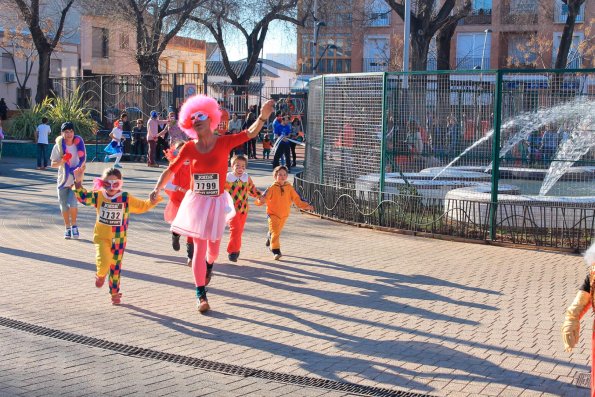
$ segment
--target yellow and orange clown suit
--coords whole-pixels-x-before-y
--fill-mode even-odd
[[[145,213],[157,205],[148,200],[140,200],[125,192],[120,192],[109,198],[103,189],[89,192],[84,187],[73,188],[77,200],[84,205],[96,207],[97,217],[94,229],[93,241],[96,251],[96,275],[100,278],[105,278],[109,270],[109,289],[113,303],[119,303],[120,278],[121,266],[127,239],[127,233],[130,213]]]
[[[230,233],[230,237],[227,249],[227,253],[239,253],[241,248],[242,240],[242,236],[248,213],[249,208],[248,201],[248,196],[256,198],[260,196],[261,192],[257,189],[252,180],[247,173],[242,174],[239,178],[233,172],[229,172],[226,178],[225,189],[231,196],[234,202],[234,206],[237,214],[229,221]]]
[[[302,200],[291,184],[287,183],[281,185],[275,182],[265,191],[260,200],[255,201],[257,206],[266,205],[266,210],[268,217],[268,222],[270,241],[270,248],[275,252],[280,250],[280,234],[289,216],[292,203],[301,209],[307,209],[310,205]]]
[[[595,311],[594,291],[595,285],[595,244],[594,242],[584,255],[585,261],[589,267],[588,273],[572,304],[567,309],[565,313],[565,321],[563,322],[561,330],[565,351],[569,352],[578,344],[580,329],[580,320],[587,311],[591,308]],[[595,397],[595,367],[594,363],[595,357],[595,318],[593,321],[593,331],[591,337],[591,397]]]

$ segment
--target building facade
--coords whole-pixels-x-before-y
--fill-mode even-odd
[[[559,0],[472,0],[472,9],[469,15],[460,21],[451,42],[451,69],[466,70],[470,69],[539,68],[549,68],[553,66],[568,11],[567,6]],[[330,10],[320,9],[318,15],[319,22],[315,24],[310,20],[306,26],[298,28],[297,48],[299,73],[303,74],[389,71],[402,70],[402,57],[404,22],[383,0],[346,0],[346,5]],[[595,18],[595,2],[585,2],[575,24],[573,43],[569,56],[567,68],[593,67],[593,58],[584,44],[588,35],[592,35],[590,26]],[[436,70],[436,53],[435,42],[431,43],[428,58],[428,70]]]

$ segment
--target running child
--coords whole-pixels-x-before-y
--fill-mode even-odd
[[[119,165],[123,152],[122,145],[122,141],[126,139],[123,136],[122,125],[123,125],[122,121],[118,121],[108,136],[113,139],[103,150],[107,153],[104,159],[104,162],[109,162],[111,158],[115,158],[114,168],[123,168]]]
[[[266,134],[262,142],[263,154],[263,159],[269,159],[271,150],[272,148],[272,142],[269,138],[268,134]]]
[[[242,155],[234,156],[231,162],[232,172],[228,172],[225,185],[225,189],[231,196],[234,202],[236,214],[229,222],[230,232],[230,237],[227,249],[229,261],[236,262],[239,257],[243,232],[248,213],[248,195],[256,198],[260,197],[261,193],[256,187],[249,175],[245,172],[248,162],[246,157]]]
[[[101,289],[109,270],[109,288],[112,304],[117,305],[121,303],[120,282],[120,275],[123,256],[126,245],[129,216],[130,213],[143,213],[149,211],[161,201],[161,197],[157,196],[152,200],[140,200],[121,190],[123,185],[122,174],[118,169],[112,168],[105,169],[101,178],[94,178],[93,191],[89,192],[82,186],[84,174],[84,166],[74,171],[75,181],[75,188],[74,192],[77,199],[82,204],[96,207],[97,217],[94,232],[93,240],[96,252],[96,264],[97,270],[95,278],[95,286]]]
[[[275,260],[279,260],[282,256],[280,248],[280,234],[289,216],[292,203],[302,210],[307,210],[312,211],[314,207],[302,200],[291,184],[287,183],[288,173],[287,167],[283,166],[277,166],[273,171],[274,182],[255,203],[257,206],[266,205],[266,209],[268,217],[268,224],[269,230],[265,245],[271,249]]]
[[[181,203],[187,191],[191,188],[192,184],[190,169],[190,160],[187,160],[174,175],[164,188],[166,193],[170,199],[164,211],[164,218],[167,223],[171,224],[175,218]],[[172,148],[163,152],[170,163],[176,158],[179,152],[184,145],[186,141],[177,141]],[[186,237],[187,265],[191,267],[194,248],[192,238]],[[172,248],[176,251],[180,251],[180,235],[172,230]]]

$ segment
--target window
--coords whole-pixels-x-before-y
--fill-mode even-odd
[[[50,75],[55,76],[60,76],[62,72],[62,60],[60,59],[50,59]]]
[[[166,59],[160,59],[159,62],[159,69],[161,73],[168,73],[168,60]]]
[[[456,59],[456,69],[463,70],[470,70],[476,68],[481,68],[483,63],[483,69],[489,69],[490,61],[491,33],[480,32],[482,33],[461,33],[457,34]]]
[[[508,42],[508,56],[511,64],[515,67],[528,67],[534,65],[537,59],[537,55],[533,52],[527,50],[530,50],[526,48],[526,44],[529,40],[529,36],[524,34],[520,34],[516,35],[510,35]]]
[[[584,34],[581,32],[577,32],[573,34],[571,47],[570,47],[567,59],[567,69],[576,69],[581,67],[582,63],[582,55],[579,50],[579,46],[584,40]],[[552,67],[556,64],[555,63],[559,47],[562,34],[561,32],[554,32],[553,44]]]
[[[510,5],[510,9],[511,13],[516,14],[533,14],[537,13],[537,0],[511,0]]]
[[[121,33],[120,36],[120,49],[129,49],[129,35],[127,34]]]
[[[561,2],[561,0],[554,0],[554,23],[565,23],[568,15],[568,5]],[[577,15],[575,23],[580,23],[584,22],[585,4],[583,4],[580,9],[579,14]]]
[[[13,62],[11,58],[10,54],[6,53],[2,53],[1,64],[2,69],[13,69]]]
[[[197,74],[200,73],[200,63],[195,63],[197,62],[193,63],[193,73]]]
[[[367,7],[368,25],[376,27],[377,26],[390,26],[390,15],[392,9],[388,6],[384,0],[369,0]]]
[[[177,66],[177,73],[185,73],[185,63],[182,61],[178,61]]]
[[[479,14],[490,15],[492,10],[492,0],[473,0],[472,7],[472,14],[477,15]]]
[[[388,62],[390,58],[390,47],[389,38],[386,36],[366,36],[364,42],[364,57],[363,72],[379,72],[388,70]]]
[[[93,27],[92,30],[92,58],[109,58],[109,29]]]

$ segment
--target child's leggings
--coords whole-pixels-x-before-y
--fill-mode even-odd
[[[206,262],[214,263],[218,257],[220,244],[221,240],[213,241],[195,238],[193,238],[194,248],[194,253],[192,261],[192,269],[194,276],[196,287],[204,287],[206,283]]]
[[[268,222],[271,244],[270,249],[280,249],[280,235],[283,228],[288,217],[281,218],[274,215],[268,215]]]
[[[109,269],[109,292],[113,295],[119,293],[120,287],[120,278],[121,266],[126,244],[126,237],[117,237],[113,239],[100,239],[94,240],[96,251],[96,261],[97,275],[100,277],[106,277]]]
[[[236,214],[229,223],[230,233],[230,239],[227,248],[227,253],[240,252],[242,241],[242,236],[247,217],[247,213],[236,212]]]

